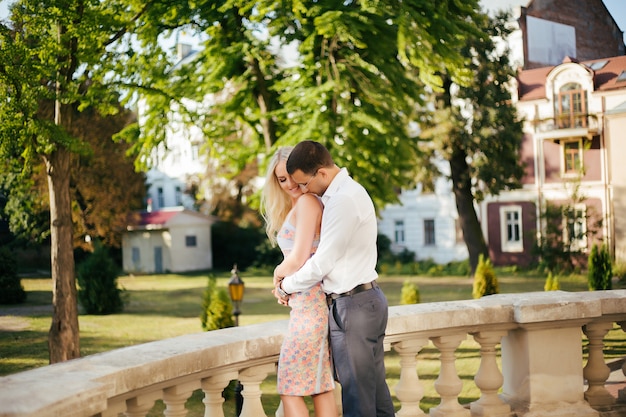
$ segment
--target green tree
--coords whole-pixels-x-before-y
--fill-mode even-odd
[[[202,306],[201,321],[203,330],[208,331],[234,326],[231,303],[225,290],[217,288],[216,278],[212,276],[208,279],[207,287],[204,292]]]
[[[407,279],[403,284],[401,291],[401,298],[400,305],[416,304],[420,303],[420,296],[419,287],[414,283]]]
[[[499,286],[496,274],[491,263],[490,259],[485,257],[481,254],[479,257],[479,261],[474,276],[472,295],[474,299],[480,298],[487,295],[498,294],[499,292]]]
[[[124,304],[122,298],[122,291],[118,286],[117,282],[118,274],[118,269],[114,262],[110,257],[107,249],[98,241],[96,240],[94,252],[89,255],[78,267],[77,272],[77,279],[79,287],[78,294],[78,299],[87,314],[103,315],[122,312]]]
[[[550,271],[549,271],[544,285],[544,291],[556,291],[560,289],[560,284],[559,280],[558,275],[552,275],[554,274]]]
[[[595,242],[592,246],[588,259],[588,282],[590,291],[603,290],[608,290],[612,289],[612,279],[613,275],[612,270],[612,264],[609,251],[605,243],[599,246]]]
[[[449,162],[452,185],[464,240],[468,249],[472,273],[476,270],[480,254],[488,258],[488,249],[475,209],[475,203],[481,201],[486,194],[496,195],[502,190],[518,188],[523,174],[520,153],[522,134],[522,122],[518,119],[515,108],[511,101],[510,82],[516,74],[508,58],[508,51],[498,40],[505,42],[511,30],[507,24],[510,15],[503,13],[492,19],[485,15],[476,18],[476,25],[484,30],[488,37],[468,37],[461,50],[464,57],[471,58],[468,68],[472,74],[471,85],[460,86],[450,77],[444,74],[443,88],[435,94],[436,112],[432,115],[426,112],[423,125],[422,142],[423,154],[428,158],[421,164],[423,168],[422,177],[427,183],[431,181],[433,173],[437,173],[432,160],[442,158]]]
[[[204,1],[187,4],[195,9],[178,9],[177,14],[149,14],[165,28],[182,27],[186,24],[205,39],[201,51],[176,68],[177,92],[200,105],[177,108],[184,122],[201,127],[207,139],[207,151],[214,162],[210,172],[218,172],[229,187],[225,194],[245,204],[255,192],[249,181],[257,175],[259,156],[270,155],[274,146],[293,144],[304,139],[318,140],[328,147],[339,165],[345,166],[370,192],[378,207],[397,199],[397,189],[415,184],[415,159],[418,153],[417,143],[410,133],[409,126],[415,105],[424,95],[426,86],[439,87],[443,83],[438,75],[443,71],[460,84],[467,82],[466,59],[460,52],[467,36],[479,36],[479,32],[472,22],[478,6],[478,0],[440,4],[433,2],[399,2],[388,0],[378,2],[260,1]],[[160,142],[166,133],[156,124],[144,123],[141,128],[128,128],[124,135],[131,143],[137,143],[136,153],[151,149],[144,144]],[[146,92],[143,96],[145,114],[149,120],[157,120],[164,107],[163,97]],[[286,66],[280,51],[293,44],[298,50],[298,65]],[[242,178],[237,174],[251,170],[255,175]],[[138,135],[147,140],[137,142]]]
[[[21,283],[21,281],[17,273],[17,264],[14,255],[8,246],[0,246],[0,304],[16,304],[24,302],[26,298],[26,293]]]
[[[146,191],[144,174],[136,172],[134,168],[134,161],[126,156],[127,144],[114,142],[111,137],[135,118],[130,111],[122,109],[116,115],[101,116],[92,106],[81,112],[75,112],[72,116],[73,123],[69,130],[72,136],[83,139],[86,147],[84,154],[71,154],[70,193],[72,202],[73,238],[75,248],[80,247],[90,252],[93,250],[92,243],[84,238],[100,239],[106,247],[121,248],[121,234],[128,221],[128,212],[143,208]],[[49,237],[50,231],[49,201],[47,179],[44,165],[34,163],[28,180],[17,172],[10,172],[11,166],[5,162],[5,170],[0,173],[0,183],[10,197],[5,212],[10,222],[11,230],[23,242],[37,245]]]
[[[71,189],[72,155],[89,155],[85,139],[75,136],[75,115],[91,107],[104,116],[118,112],[122,79],[127,83],[127,96],[133,97],[133,87],[158,89],[160,80],[164,78],[166,64],[159,60],[161,49],[152,49],[143,56],[143,63],[145,82],[137,83],[136,66],[119,64],[131,58],[138,59],[135,54],[136,44],[128,34],[139,28],[138,19],[145,13],[149,5],[126,1],[18,0],[11,5],[10,24],[0,23],[0,103],[0,153],[13,167],[20,166],[23,178],[30,178],[34,167],[43,162],[48,187],[50,219],[51,269],[53,284],[53,315],[48,339],[51,364],[80,356],[76,288],[73,252],[73,230]],[[115,72],[122,68],[129,72]],[[150,58],[156,61],[150,66]]]

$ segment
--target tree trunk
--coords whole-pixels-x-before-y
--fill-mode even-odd
[[[70,153],[66,148],[60,147],[50,155],[44,157],[47,171],[50,198],[51,242],[51,265],[53,288],[53,316],[48,338],[50,363],[62,362],[80,356],[77,293],[75,278],[73,249],[70,186]]]
[[[474,198],[471,188],[471,180],[469,167],[466,160],[466,155],[462,148],[454,147],[450,160],[451,174],[456,204],[463,234],[464,241],[468,249],[471,272],[473,276],[477,266],[480,254],[483,254],[487,259],[489,253],[474,206]]]

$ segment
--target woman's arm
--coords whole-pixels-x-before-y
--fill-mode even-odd
[[[311,256],[313,241],[316,235],[319,235],[322,212],[322,207],[320,201],[313,195],[305,194],[300,197],[296,203],[294,212],[295,222],[295,240],[293,249],[275,269],[274,274],[275,277],[283,277],[291,274],[297,271]]]

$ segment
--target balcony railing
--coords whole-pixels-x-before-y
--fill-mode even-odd
[[[431,343],[438,351],[440,370],[434,385],[440,403],[428,411],[432,417],[523,416],[626,416],[626,389],[613,396],[605,386],[611,371],[605,362],[603,350],[605,335],[617,322],[623,332],[626,327],[626,290],[575,293],[551,292],[495,295],[476,300],[433,303],[391,307],[385,346],[396,351],[400,358],[400,380],[391,390],[401,405],[396,414],[401,417],[426,415],[420,408],[425,383],[419,379],[420,351]],[[187,335],[115,350],[0,378],[0,416],[30,417],[61,416],[146,416],[158,398],[165,404],[164,414],[169,417],[186,416],[185,403],[195,390],[203,390],[204,417],[224,417],[223,391],[230,381],[238,379],[244,385],[242,417],[266,417],[260,384],[275,371],[280,347],[288,323],[284,320],[262,324]],[[473,380],[480,393],[480,398],[470,404],[461,404],[458,399],[463,385],[456,371],[456,351],[461,342],[470,336],[480,345],[480,366]],[[583,332],[588,341],[588,359],[583,367]]]
[[[587,133],[596,134],[599,130],[599,125],[598,116],[594,114],[566,114],[564,115],[557,115],[551,118],[532,120],[536,133],[549,132],[557,130],[570,129],[582,129]]]

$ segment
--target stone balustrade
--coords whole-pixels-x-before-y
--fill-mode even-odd
[[[626,393],[623,388],[617,397],[609,393],[605,386],[610,371],[603,357],[603,339],[616,322],[626,330],[626,290],[570,293],[562,291],[495,295],[476,300],[433,303],[391,307],[385,344],[388,349],[394,349],[400,357],[400,380],[391,390],[401,405],[397,412],[397,417],[426,416],[420,406],[424,391],[423,382],[419,379],[420,351],[431,343],[439,352],[440,370],[434,385],[440,403],[428,411],[432,417],[528,417],[551,416],[584,417],[598,416],[609,417],[626,415]],[[186,416],[185,402],[195,390],[204,391],[204,417],[224,417],[222,392],[230,381],[238,379],[243,384],[241,417],[266,417],[260,384],[275,371],[282,338],[287,326],[287,320],[267,323],[194,334],[123,348],[0,378],[0,417],[43,417],[50,416],[75,417],[145,416],[159,398],[165,405],[164,415],[170,417]],[[469,405],[458,402],[462,384],[455,367],[457,347],[470,336],[480,345],[480,366],[473,380],[482,395]],[[584,367],[582,333],[588,338],[588,359]]]

